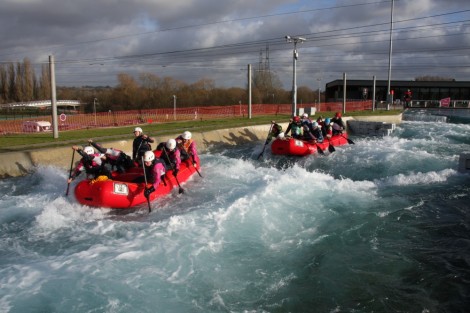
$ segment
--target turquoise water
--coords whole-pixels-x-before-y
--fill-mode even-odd
[[[381,138],[351,137],[356,144],[339,147],[331,155],[290,158],[271,155],[267,148],[263,160],[257,161],[263,142],[237,147],[214,147],[202,157],[202,178],[196,175],[182,187],[187,191],[181,195],[176,192],[152,203],[153,211],[149,215],[145,207],[126,215],[103,209],[93,209],[79,205],[72,196],[64,197],[67,173],[54,167],[42,167],[28,177],[0,180],[0,312],[466,312],[469,306],[470,258],[470,175],[457,172],[459,153],[470,151],[470,125],[414,121],[401,123],[391,137]]]

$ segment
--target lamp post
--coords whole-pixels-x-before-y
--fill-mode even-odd
[[[392,64],[391,66],[392,60],[392,47],[393,27],[393,18],[394,4],[394,0],[392,0],[391,3],[391,9],[390,30],[389,51],[389,60],[388,75],[387,96],[387,111],[388,109],[389,111],[391,102],[393,102],[393,96],[391,93],[391,70]]]
[[[173,99],[174,111],[174,120],[176,120],[176,97],[177,99],[176,95],[173,95]]]
[[[296,64],[298,57],[297,48],[296,50],[297,43],[301,43],[305,41],[306,39],[302,37],[297,37],[285,36],[287,42],[290,43],[294,42],[293,57],[293,76],[292,97],[292,115],[295,116],[297,111],[297,93],[296,74]]]
[[[318,96],[318,103],[319,105],[318,110],[320,111],[321,95],[321,82],[322,78],[317,78],[318,83],[319,81]]]
[[[97,124],[96,109],[96,103],[98,99],[96,98],[95,97],[93,102],[94,108],[94,113],[95,127]]]

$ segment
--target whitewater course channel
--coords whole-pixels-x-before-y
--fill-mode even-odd
[[[149,214],[145,207],[125,215],[106,209],[95,209],[79,205],[72,196],[64,197],[68,170],[52,166],[40,166],[29,175],[0,180],[0,312],[326,312],[468,312],[470,289],[470,175],[457,172],[459,155],[470,150],[470,124],[444,122],[422,113],[418,121],[403,121],[390,136],[382,138],[351,136],[355,144],[337,147],[335,153],[301,158],[273,156],[267,148],[262,159],[257,161],[265,140],[260,139],[233,146],[215,145],[201,154],[203,179],[195,174],[184,186],[185,194],[174,193],[152,203],[153,211]],[[69,163],[70,146],[63,157]]]

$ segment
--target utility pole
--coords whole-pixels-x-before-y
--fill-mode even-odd
[[[95,97],[93,102],[94,106],[94,113],[95,127],[97,124],[96,109],[96,103],[98,99],[96,98]]]
[[[173,116],[174,114],[174,120],[176,120],[176,99],[177,99],[176,95],[173,95],[173,100],[174,110],[173,114],[174,112]]]
[[[55,69],[55,63],[54,56],[50,54],[49,59],[50,80],[51,84],[51,102],[52,116],[53,134],[53,138],[56,139],[59,137],[58,128],[57,110],[56,91]]]
[[[319,111],[320,111],[321,94],[321,84],[322,78],[317,78],[317,80],[319,83],[318,93],[318,97]]]
[[[297,43],[301,43],[305,41],[306,39],[302,37],[297,37],[285,36],[287,42],[290,43],[294,42],[293,57],[293,76],[292,97],[292,116],[295,116],[297,111],[297,91],[296,72],[296,64],[298,57],[297,48]]]
[[[392,45],[393,25],[393,18],[394,4],[394,0],[392,0],[391,3],[391,12],[390,31],[389,52],[389,61],[388,76],[387,97],[387,110],[391,109],[390,108],[390,104],[393,100],[391,93],[391,72],[392,52]]]
[[[248,118],[251,119],[252,117],[252,72],[251,74],[252,70],[251,64],[248,64],[248,74],[247,80],[248,78]]]

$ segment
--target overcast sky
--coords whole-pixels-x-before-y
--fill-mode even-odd
[[[58,86],[116,85],[118,73],[127,73],[138,77],[139,73],[152,73],[162,77],[168,76],[191,83],[204,78],[213,79],[218,87],[245,87],[247,80],[247,65],[252,64],[253,70],[258,70],[260,62],[280,77],[284,88],[289,89],[292,84],[293,43],[286,43],[285,35],[305,37],[306,41],[298,45],[297,84],[315,89],[330,81],[341,78],[344,72],[349,79],[372,79],[373,75],[379,80],[388,78],[391,11],[392,1],[367,0],[184,0],[0,0],[0,62],[18,62],[27,57],[35,64],[47,63],[50,55],[54,55],[56,63],[56,81]],[[413,80],[416,76],[428,75],[450,77],[460,81],[470,81],[470,0],[394,0],[394,21],[391,80]]]

